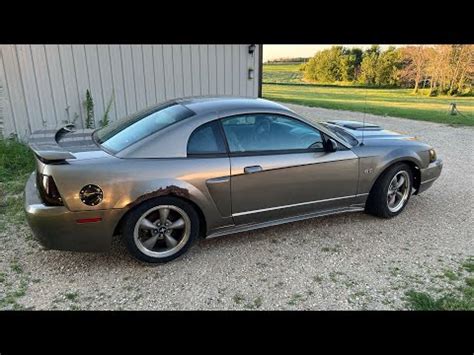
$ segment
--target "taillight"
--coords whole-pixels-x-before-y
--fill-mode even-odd
[[[62,200],[54,180],[51,176],[39,173],[37,173],[37,184],[40,195],[42,199],[46,205],[51,205],[62,206],[63,204]]]

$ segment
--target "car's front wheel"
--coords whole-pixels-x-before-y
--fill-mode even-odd
[[[124,224],[123,233],[127,247],[131,254],[136,258],[142,261],[152,263],[163,263],[174,259],[185,253],[192,243],[197,239],[199,232],[199,220],[198,215],[194,208],[188,203],[180,199],[173,197],[160,197],[146,201],[130,212]]]
[[[374,215],[385,218],[390,218],[400,214],[407,204],[411,195],[413,183],[413,175],[410,166],[404,163],[400,163],[391,167],[377,180],[370,193],[366,205],[366,211]]]

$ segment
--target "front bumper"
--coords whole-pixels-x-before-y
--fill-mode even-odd
[[[45,248],[51,249],[75,251],[88,251],[92,252],[105,251],[109,249],[114,231],[120,219],[126,211],[121,209],[100,210],[73,212],[62,206],[46,206],[40,199],[36,185],[36,173],[34,172],[29,178],[25,188],[25,210],[28,223],[34,235]],[[100,217],[102,221],[91,223],[77,223],[77,220]]]
[[[442,170],[443,164],[442,160],[438,159],[428,165],[428,167],[424,169],[420,169],[420,185],[417,191],[417,195],[418,194],[428,189],[440,175]]]

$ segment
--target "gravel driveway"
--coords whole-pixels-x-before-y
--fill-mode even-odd
[[[455,268],[468,257],[474,255],[473,225],[474,155],[474,128],[457,128],[439,124],[396,118],[367,115],[366,120],[388,128],[413,134],[434,146],[445,165],[441,176],[430,190],[412,198],[404,213],[392,220],[383,220],[361,213],[338,215],[303,221],[199,242],[187,255],[173,262],[155,267],[145,266],[131,259],[120,241],[115,241],[109,254],[86,254],[41,250],[25,225],[8,224],[0,232],[0,298],[13,297],[18,308],[47,309],[308,309],[316,310],[337,309],[405,309],[404,295],[407,289],[427,290],[454,287],[449,281],[439,276],[445,270]],[[310,119],[349,119],[362,120],[363,114],[292,105],[286,105]]]

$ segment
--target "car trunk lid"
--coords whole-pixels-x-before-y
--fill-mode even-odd
[[[96,157],[106,153],[95,144],[92,138],[93,129],[75,129],[73,125],[64,125],[48,130],[41,130],[33,132],[30,136],[28,142],[29,146],[38,158],[43,162],[53,162],[62,161],[70,159],[84,159]]]

